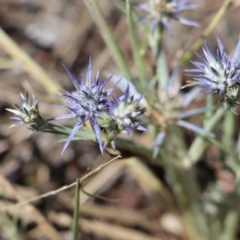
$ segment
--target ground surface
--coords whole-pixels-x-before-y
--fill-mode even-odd
[[[38,80],[23,69],[21,64],[12,57],[7,50],[0,45],[0,184],[4,190],[1,192],[0,207],[18,201],[51,191],[73,182],[101,164],[112,158],[108,153],[101,155],[96,144],[89,142],[72,142],[65,153],[61,155],[62,143],[56,143],[64,137],[41,133],[35,134],[28,139],[29,131],[23,126],[8,129],[12,122],[9,118],[11,114],[4,109],[11,108],[12,104],[19,102],[19,94],[27,91],[32,94],[38,99],[41,112],[47,119],[62,114],[62,110],[52,105],[58,101],[56,94],[59,86],[64,89],[72,90],[72,85],[63,68],[62,62],[76,74],[85,73],[89,55],[93,58],[94,70],[120,75],[111,57],[102,40],[98,30],[81,0],[67,0],[0,0],[0,26],[18,45],[24,51],[32,57],[52,78],[56,88],[53,95],[49,97],[49,86]],[[138,159],[123,150],[124,159],[113,163],[98,174],[84,183],[86,192],[99,194],[110,199],[119,199],[119,201],[108,202],[82,194],[81,201],[80,239],[87,240],[119,239],[124,240],[162,240],[187,239],[183,225],[163,169],[148,163],[147,159],[142,158]],[[53,240],[70,239],[73,206],[74,188],[35,202],[34,207],[25,204],[19,214],[15,214],[16,223],[12,214],[0,221],[0,239],[16,239],[14,233],[10,228],[17,228],[19,232],[19,239],[49,239]],[[179,54],[190,46],[206,27],[223,2],[218,0],[210,1],[198,0],[199,9],[193,13],[189,13],[187,17],[201,23],[199,30],[173,24],[174,39],[170,39],[166,34],[166,51],[170,69],[173,67]],[[99,2],[124,54],[129,60],[129,68],[133,74],[138,73],[132,61],[129,39],[126,29],[125,18],[106,0]],[[220,37],[228,50],[233,50],[235,43],[229,32],[233,33],[237,39],[239,31],[239,10],[236,6],[217,26],[208,42],[214,47],[215,37]],[[148,135],[144,136],[137,134],[132,139],[144,145],[150,148],[154,145],[153,138]],[[162,185],[168,186],[162,189]]]

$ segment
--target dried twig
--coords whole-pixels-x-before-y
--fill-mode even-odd
[[[68,185],[66,185],[56,190],[50,191],[44,194],[39,195],[35,197],[22,201],[10,207],[16,207],[14,208],[20,207],[24,205],[28,204],[41,199],[44,198],[55,195],[61,192],[71,188],[75,186],[76,186],[76,181]],[[81,178],[79,180],[80,185],[86,180],[99,172],[105,167],[114,161],[122,157],[119,154],[118,156],[114,158],[107,162],[108,163],[103,164],[87,174]],[[1,208],[0,208],[1,211],[3,209]],[[7,206],[6,207],[7,209]]]

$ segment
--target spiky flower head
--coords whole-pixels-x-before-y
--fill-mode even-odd
[[[240,40],[238,43],[234,54],[232,60],[228,57],[222,44],[220,40],[217,40],[218,46],[216,56],[212,53],[206,41],[205,41],[203,50],[205,58],[201,57],[198,53],[197,55],[202,62],[192,62],[197,67],[193,69],[187,69],[186,71],[188,75],[193,77],[193,80],[188,82],[187,86],[199,85],[204,93],[213,94],[220,96],[221,101],[226,103],[231,109],[235,114],[237,114],[236,110],[234,106],[236,104],[240,105],[240,103],[237,99],[239,93],[240,85]]]
[[[117,102],[113,105],[112,114],[118,130],[121,131],[126,131],[129,135],[131,129],[135,129],[143,131],[147,131],[144,127],[140,125],[139,120],[142,116],[145,111],[145,109],[140,106],[140,102],[142,98],[143,97],[136,99],[135,100],[133,95],[129,95],[129,87],[128,87],[124,95],[115,101]]]
[[[146,127],[141,126],[139,122],[140,119],[143,115],[145,111],[145,108],[141,107],[140,103],[142,96],[136,99],[130,94],[129,85],[128,85],[126,90],[124,94],[120,97],[115,99],[111,102],[111,107],[108,113],[104,113],[100,114],[97,120],[100,125],[104,130],[107,135],[107,141],[112,141],[120,132],[125,132],[130,135],[131,130],[135,129],[143,131],[147,131]]]
[[[42,130],[46,125],[46,123],[44,119],[40,116],[38,106],[38,102],[33,95],[31,100],[28,93],[26,93],[26,97],[23,96],[23,94],[20,94],[20,104],[15,104],[13,105],[15,109],[5,109],[15,114],[15,116],[10,118],[16,121],[13,125],[9,126],[11,127],[18,126],[22,124],[27,124],[32,132],[34,132]]]
[[[143,19],[147,19],[149,20],[151,24],[152,32],[154,32],[159,24],[162,24],[168,32],[171,37],[172,35],[169,23],[171,20],[175,20],[181,23],[182,24],[197,27],[199,26],[199,24],[193,21],[191,21],[180,16],[178,15],[181,13],[186,10],[190,10],[196,8],[196,5],[191,3],[192,0],[149,0],[145,3],[135,4],[138,8],[144,12],[146,14],[141,18]]]
[[[104,112],[108,112],[110,109],[110,102],[109,97],[115,86],[108,90],[104,90],[104,88],[111,78],[109,78],[104,81],[100,82],[99,73],[97,73],[96,77],[92,77],[92,62],[90,57],[87,73],[85,80],[81,75],[79,82],[75,79],[75,77],[65,68],[75,88],[74,92],[62,92],[60,96],[67,101],[67,105],[63,107],[71,111],[72,113],[61,116],[54,118],[57,119],[72,118],[77,120],[77,122],[70,134],[63,148],[62,153],[64,152],[73,137],[82,125],[88,121],[92,124],[91,125],[95,132],[99,145],[101,152],[103,152],[103,148],[101,134],[101,127],[96,120],[100,113]]]

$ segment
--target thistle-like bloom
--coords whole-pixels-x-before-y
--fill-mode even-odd
[[[107,142],[111,142],[118,134],[125,131],[129,136],[132,129],[136,129],[142,131],[147,131],[147,129],[139,124],[139,120],[143,115],[146,109],[142,107],[141,108],[140,103],[142,96],[136,99],[135,100],[134,95],[130,95],[129,84],[124,94],[124,95],[116,99],[111,102],[109,111],[104,113],[100,114],[97,120],[99,124],[102,128],[106,134]]]
[[[121,131],[126,131],[129,136],[131,129],[135,129],[143,131],[147,131],[147,129],[139,124],[139,120],[142,116],[146,109],[140,106],[140,102],[143,97],[143,96],[139,97],[138,99],[134,99],[134,95],[130,95],[129,89],[129,85],[126,90],[125,94],[118,99],[116,101],[113,105],[111,111],[114,120],[118,130]]]
[[[193,21],[188,20],[178,15],[182,12],[186,10],[190,10],[196,8],[196,5],[191,3],[192,0],[148,0],[148,3],[134,4],[141,10],[146,14],[141,18],[143,19],[147,19],[149,20],[151,24],[152,32],[154,32],[159,24],[162,23],[165,28],[168,32],[171,37],[173,35],[172,34],[170,30],[170,26],[169,24],[170,20],[175,20],[181,23],[182,24],[197,27],[199,26],[199,24]]]
[[[62,92],[61,97],[67,101],[67,105],[63,107],[71,111],[71,113],[66,115],[61,116],[54,118],[56,119],[73,118],[77,120],[77,122],[70,134],[63,148],[62,153],[64,152],[73,137],[82,125],[88,121],[90,122],[95,132],[99,145],[101,152],[103,152],[103,148],[101,134],[101,127],[96,120],[100,113],[107,112],[110,110],[110,104],[109,97],[115,86],[105,92],[104,88],[111,78],[109,78],[102,82],[100,82],[99,77],[99,73],[97,73],[96,77],[92,77],[92,63],[90,58],[87,72],[85,81],[81,75],[79,82],[75,79],[73,75],[65,68],[76,90],[72,92]]]
[[[27,92],[25,98],[21,93],[20,96],[20,105],[15,104],[13,105],[15,109],[5,109],[15,114],[16,116],[10,118],[16,121],[15,122],[15,123],[9,127],[11,127],[18,126],[22,124],[27,124],[32,132],[34,132],[42,130],[46,125],[46,121],[40,116],[38,106],[38,102],[35,98],[34,95],[31,100]]]
[[[238,43],[234,54],[232,60],[228,57],[222,44],[219,39],[218,41],[217,39],[218,47],[216,55],[212,53],[206,41],[203,50],[205,58],[204,58],[197,54],[201,61],[202,62],[192,62],[197,68],[185,70],[189,76],[195,77],[185,86],[190,86],[197,85],[201,87],[203,92],[211,94],[219,95],[222,102],[225,102],[231,109],[235,114],[237,114],[236,110],[234,106],[236,104],[240,105],[240,103],[237,99],[240,87],[240,40]]]

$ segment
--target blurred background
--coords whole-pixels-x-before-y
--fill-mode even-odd
[[[54,117],[66,112],[53,105],[60,103],[60,99],[57,95],[61,89],[72,91],[73,86],[62,65],[64,64],[77,76],[85,73],[89,58],[92,57],[94,72],[100,71],[103,79],[109,74],[122,77],[111,57],[111,54],[106,47],[97,28],[81,0],[0,0],[0,27],[18,46],[44,69],[53,81],[51,85],[35,76],[16,58],[17,54],[11,46],[5,45],[0,39],[0,171],[1,175],[0,184],[4,190],[1,193],[0,207],[7,201],[13,203],[19,200],[19,194],[23,199],[36,196],[73,182],[101,164],[112,158],[114,152],[108,151],[102,155],[99,151],[97,144],[86,141],[71,142],[66,151],[61,155],[63,144],[58,142],[66,137],[42,133],[37,133],[28,138],[30,131],[24,126],[9,128],[13,123],[9,118],[13,115],[4,108],[12,108],[12,104],[19,103],[20,92],[24,94],[28,92],[38,98],[41,115],[47,118]],[[163,240],[188,239],[177,207],[173,198],[164,169],[151,162],[146,158],[138,158],[128,151],[121,150],[122,159],[108,166],[101,172],[86,182],[84,187],[87,192],[96,193],[110,199],[119,199],[119,201],[104,201],[98,198],[92,198],[84,194],[81,195],[81,218],[80,222],[81,232],[78,239],[91,240],[113,239],[130,240],[152,240],[159,239]],[[0,221],[0,239],[15,239],[20,236],[24,239],[70,239],[73,206],[74,188],[33,203],[39,213],[28,219],[27,215],[31,213],[26,211],[26,216],[9,215]],[[222,4],[223,0],[195,0],[199,8],[185,13],[186,18],[199,22],[202,27],[192,28],[172,22],[173,39],[165,35],[165,44],[169,70],[174,67],[182,55],[202,33]],[[133,64],[129,37],[126,28],[126,19],[108,0],[103,0],[98,2],[128,62],[129,69],[133,75],[137,76],[138,71]],[[216,49],[216,38],[220,38],[229,54],[233,52],[239,37],[240,5],[237,0],[234,5],[218,24],[208,41],[212,49]],[[154,137],[149,133],[140,134],[136,133],[132,137],[122,136],[151,150],[154,145]],[[212,170],[206,166],[199,165],[199,169],[212,177]],[[148,59],[149,65],[148,71],[149,79],[152,75],[152,57],[149,53]],[[51,235],[47,234],[49,227],[55,229],[58,235]],[[56,124],[73,126],[74,122],[67,122],[63,120]],[[6,189],[7,184],[4,180],[8,179],[12,186]],[[214,149],[211,149],[211,158],[218,158],[214,154]],[[201,105],[201,94],[196,104]],[[182,73],[182,81],[185,82],[186,78]],[[10,228],[17,230],[16,236]]]

